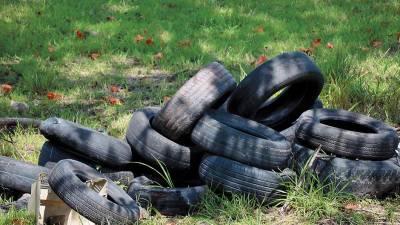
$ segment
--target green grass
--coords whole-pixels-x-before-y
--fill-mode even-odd
[[[85,1],[67,0],[52,1],[38,0],[0,0],[0,84],[8,83],[14,86],[11,94],[0,94],[0,116],[24,116],[44,119],[53,115],[75,121],[96,129],[105,129],[113,136],[120,137],[124,135],[132,110],[146,106],[163,104],[164,96],[171,96],[197,69],[213,60],[220,60],[238,81],[255,67],[254,63],[261,54],[271,58],[280,53],[308,47],[314,39],[321,38],[322,44],[313,51],[312,57],[324,73],[326,82],[321,98],[326,107],[349,109],[381,119],[393,125],[400,125],[400,50],[397,34],[400,30],[400,1],[348,1],[316,0],[294,1],[283,0],[263,1],[183,0],[169,1],[139,0],[109,1],[89,0]],[[248,200],[231,200],[214,196],[207,203],[219,210],[207,213],[203,212],[196,216],[176,219],[180,224],[215,224],[304,223],[324,218],[313,218],[306,214],[290,213],[283,220],[278,207],[267,208],[249,204]],[[26,131],[19,130],[13,137],[14,145],[0,139],[0,154],[36,163],[39,150],[45,139],[32,130]],[[358,199],[360,204],[381,206],[384,217],[398,222],[398,199],[385,201]],[[27,102],[31,110],[21,114],[9,108],[11,100]],[[153,224],[167,223],[170,219],[158,216],[144,223]],[[107,102],[108,95],[123,99],[123,105],[112,105]],[[54,101],[48,100],[46,95],[49,91],[63,95],[61,99]],[[368,222],[369,214],[361,210],[353,218]],[[110,85],[119,85],[122,89],[120,93],[110,93]],[[77,29],[85,34],[86,38],[82,40],[76,37]],[[92,53],[100,53],[99,57],[94,61],[87,56]],[[137,35],[142,35],[145,39],[137,44],[134,40]],[[371,46],[375,39],[382,44],[376,48]],[[154,55],[160,52],[164,55],[161,59],[155,59]],[[145,44],[146,38],[152,38],[153,44]],[[303,200],[308,202],[314,199],[304,195]],[[0,216],[0,224],[8,224],[4,219]],[[325,47],[328,42],[334,45],[332,49]],[[265,32],[255,32],[260,26]],[[317,192],[317,203],[321,201]],[[234,215],[242,211],[243,216]],[[14,212],[5,218],[12,218]],[[322,217],[330,217],[323,213]]]

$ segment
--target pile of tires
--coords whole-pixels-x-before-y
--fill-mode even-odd
[[[239,193],[253,196],[268,205],[284,197],[286,184],[301,170],[317,148],[322,149],[312,168],[320,179],[341,183],[351,193],[381,195],[400,183],[400,168],[396,150],[399,140],[394,129],[380,121],[361,115],[343,110],[323,109],[322,103],[318,98],[324,84],[324,79],[320,70],[308,56],[300,52],[291,52],[282,54],[260,65],[237,84],[232,75],[219,62],[213,62],[201,69],[181,87],[163,107],[147,107],[134,111],[123,140],[60,118],[50,118],[40,123],[39,130],[48,140],[42,147],[38,165],[32,165],[5,157],[0,157],[0,186],[22,192],[30,192],[30,186],[41,172],[49,173],[49,184],[53,191],[73,209],[95,223],[110,222],[120,224],[139,220],[141,207],[152,207],[165,216],[184,215],[195,210],[208,188],[218,193]],[[104,199],[85,185],[85,181],[102,177],[110,183],[109,194],[110,198]],[[138,164],[163,170],[164,178],[170,178],[177,187],[165,188],[157,185],[164,182],[158,175],[134,166]],[[126,191],[116,184],[124,184]]]

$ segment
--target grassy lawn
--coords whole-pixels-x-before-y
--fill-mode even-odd
[[[302,49],[308,51],[324,73],[326,82],[321,98],[326,107],[342,108],[366,114],[383,120],[394,126],[400,126],[400,2],[396,0],[386,1],[354,1],[312,0],[297,1],[281,0],[265,1],[181,0],[153,1],[126,0],[122,1],[76,0],[47,1],[43,0],[0,0],[0,84],[11,84],[13,89],[9,94],[0,93],[0,117],[20,116],[44,119],[51,116],[66,118],[96,129],[105,129],[111,135],[122,138],[133,110],[145,106],[160,105],[201,66],[213,60],[220,60],[238,81],[254,68],[259,60],[265,56],[271,58],[282,52]],[[230,199],[209,195],[198,215],[181,218],[164,218],[158,215],[143,224],[250,224],[347,223],[400,222],[400,198],[391,198],[386,200],[342,198],[340,194],[329,196],[302,188],[303,192],[295,189],[289,195],[293,208],[283,216],[279,207],[260,207],[253,201],[237,195]],[[13,137],[14,145],[0,139],[0,154],[36,163],[39,150],[45,139],[33,131],[18,131]],[[12,224],[13,218],[20,218],[23,212],[13,212],[6,215],[0,215],[0,224]],[[25,102],[30,106],[27,112],[17,112],[10,107],[11,101]],[[350,203],[357,205],[357,210],[343,208]],[[23,224],[29,224],[27,217]]]

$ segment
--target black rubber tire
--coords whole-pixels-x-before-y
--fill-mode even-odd
[[[64,159],[72,159],[86,164],[94,168],[96,167],[96,163],[79,154],[78,152],[75,152],[69,148],[56,143],[54,143],[50,141],[46,141],[43,145],[40,152],[38,161],[38,165],[47,167],[48,168],[53,168],[56,163]]]
[[[199,168],[199,173],[202,180],[208,185],[219,190],[253,195],[258,199],[267,204],[272,203],[273,201],[284,197],[284,183],[289,181],[293,175],[293,172],[287,169],[280,173],[249,166],[229,159],[217,156],[205,156],[202,161]]]
[[[54,142],[62,144],[77,153],[101,165],[105,165],[109,167],[114,167],[123,166],[129,163],[132,159],[132,153],[128,144],[118,139],[69,121],[62,119],[53,117],[43,121],[40,127],[40,131],[45,137]]]
[[[183,85],[154,118],[151,125],[162,134],[174,141],[180,141],[189,137],[192,129],[206,110],[212,107],[217,103],[222,103],[225,98],[233,91],[236,86],[236,82],[232,76],[222,65],[217,62],[213,62],[202,69],[194,76]]]
[[[400,172],[399,159],[395,157],[385,160],[379,161],[357,160],[346,159],[320,153],[314,162],[312,169],[318,176],[321,181],[333,184],[338,185],[338,189],[355,194],[360,196],[364,195],[381,196],[387,193],[400,184]],[[303,168],[307,161],[314,153],[314,151],[303,146],[297,145],[294,148],[294,155],[293,164],[294,168],[298,173]]]
[[[40,125],[42,121],[40,120],[29,118],[18,118],[10,117],[6,117],[4,118],[0,118],[0,129],[5,128],[9,128],[19,126],[24,127],[28,127],[39,128]]]
[[[136,111],[133,115],[129,123],[127,133],[125,138],[135,152],[147,161],[154,165],[158,165],[156,158],[160,161],[164,163],[169,170],[180,171],[188,171],[196,167],[199,163],[201,159],[201,153],[194,148],[179,144],[165,137],[151,127],[150,122],[161,108],[156,107],[149,107]]]
[[[14,190],[19,191],[26,193],[31,193],[31,186],[37,179],[40,173],[48,173],[51,171],[47,168],[14,159],[8,157],[0,156],[0,186]]]
[[[160,214],[167,216],[187,215],[195,210],[197,205],[199,204],[207,189],[207,186],[201,186],[181,188],[170,188],[154,187],[155,183],[148,179],[143,177],[139,177],[134,179],[134,180],[129,187],[127,192],[133,199],[137,199],[140,206],[144,208],[152,207],[156,209]]]
[[[399,139],[394,129],[383,122],[363,115],[343,110],[323,109],[308,110],[300,116],[296,133],[296,139],[307,145],[314,147],[321,145],[323,150],[337,155],[352,158],[379,160],[389,159],[394,155],[399,143]]]
[[[301,52],[284,53],[262,64],[245,77],[232,94],[228,103],[228,111],[235,114],[258,121],[263,121],[263,123],[274,129],[282,129],[282,127],[288,127],[299,117],[301,113],[310,108],[314,103],[321,91],[324,83],[324,79],[319,69],[307,55]],[[278,96],[270,100],[268,99],[283,88],[287,88]]]
[[[297,122],[295,123],[289,127],[279,132],[291,143],[294,143],[295,141],[296,136]]]
[[[279,131],[282,135],[286,137],[286,138],[290,143],[294,143],[295,142],[297,125],[297,119],[291,126],[282,130],[279,130]],[[318,109],[323,108],[323,104],[321,100],[319,99],[317,99],[314,103],[313,107],[311,108],[316,109]]]
[[[212,154],[218,155],[238,161],[248,165],[264,169],[268,169],[285,168],[291,152],[291,144],[278,132],[254,121],[235,115],[226,112],[220,111],[209,110],[198,122],[193,131],[191,137],[193,142]]]
[[[313,109],[317,109],[324,108],[323,102],[319,99],[317,99],[314,103],[312,107]]]
[[[100,167],[94,163],[82,157],[71,152],[71,150],[67,148],[57,144],[48,141],[43,144],[39,157],[38,165],[46,167],[52,169],[56,164],[58,162],[64,159],[72,159],[83,163],[95,169],[109,178],[113,181],[123,185],[128,186],[132,181],[134,177],[133,173],[130,171],[123,171],[115,169],[104,167]]]
[[[28,206],[28,203],[31,199],[31,195],[26,193],[19,198],[15,201],[6,203],[0,203],[0,214],[9,212],[12,208],[13,209],[17,211],[27,210]]]
[[[124,191],[109,179],[92,168],[78,161],[68,159],[58,162],[51,172],[48,178],[48,182],[53,191],[69,206],[84,217],[97,224],[132,224],[139,219],[139,208],[134,200]],[[103,178],[107,179],[107,190],[108,198],[101,197],[97,192],[90,188],[84,183],[88,180],[94,180],[99,178]]]

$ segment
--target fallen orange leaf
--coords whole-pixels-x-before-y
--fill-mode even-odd
[[[134,39],[136,43],[142,42],[141,41],[145,38],[141,35],[140,34],[136,35]]]
[[[312,54],[314,50],[313,48],[299,48],[299,51],[301,51],[308,55],[312,55]]]
[[[55,92],[48,92],[47,94],[47,98],[50,100],[57,100],[61,98],[62,96],[62,95]]]
[[[348,203],[344,205],[344,209],[349,210],[356,210],[358,207],[358,205],[354,203]]]
[[[191,40],[187,39],[180,41],[179,44],[181,47],[187,47],[191,46]]]
[[[334,45],[330,42],[328,42],[326,46],[326,47],[330,49],[334,48]]]
[[[369,51],[369,48],[367,47],[361,47],[361,50],[365,52]]]
[[[382,41],[378,40],[375,40],[371,41],[371,46],[375,48],[379,48],[382,44]]]
[[[77,38],[81,39],[81,40],[85,39],[85,34],[80,31],[81,30],[76,30],[76,34]]]
[[[111,85],[110,91],[114,93],[116,92],[120,92],[120,90],[121,90],[119,86],[115,85]]]
[[[56,50],[55,47],[54,47],[51,45],[49,45],[48,48],[48,52],[52,53],[53,52]]]
[[[115,17],[113,16],[108,16],[105,18],[109,21],[115,20]]]
[[[256,62],[256,65],[259,65],[263,63],[268,59],[267,56],[263,55],[259,56],[259,57]]]
[[[264,31],[264,27],[262,26],[260,26],[256,28],[255,31],[257,33],[263,33]]]
[[[148,45],[152,45],[154,41],[152,41],[154,40],[150,37],[146,39],[146,44]]]
[[[109,97],[108,95],[107,100],[109,103],[109,104],[114,105],[122,105],[122,101],[118,98],[110,96]]]
[[[12,91],[13,87],[11,85],[7,84],[2,84],[1,87],[2,92],[8,94],[6,93],[10,93]]]
[[[170,96],[163,96],[163,101],[164,103],[168,102],[171,98]]]
[[[155,58],[153,59],[160,60],[163,58],[163,53],[161,52],[159,52],[153,56]]]
[[[24,225],[27,224],[23,221],[25,220],[17,219],[12,219],[11,224],[14,225]]]
[[[321,38],[316,38],[318,39],[314,39],[311,44],[312,49],[313,48],[318,47],[321,43]]]
[[[89,54],[89,56],[92,60],[96,60],[99,56],[100,58],[100,53],[97,52],[93,52]]]

